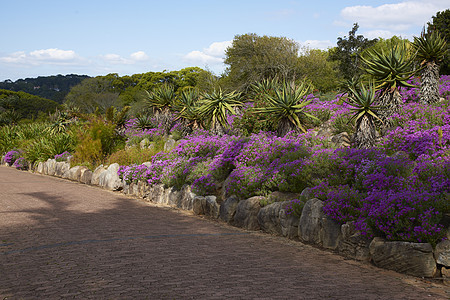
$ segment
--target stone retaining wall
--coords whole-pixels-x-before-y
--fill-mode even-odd
[[[127,195],[133,195],[150,202],[176,207],[180,209],[193,211],[194,214],[218,218],[231,225],[251,230],[261,230],[268,233],[311,244],[334,251],[346,257],[361,261],[372,262],[376,266],[419,277],[441,277],[445,283],[450,284],[450,225],[450,216],[448,216],[447,240],[440,242],[434,249],[429,243],[415,243],[395,241],[387,241],[378,237],[370,239],[362,235],[357,231],[352,223],[339,224],[322,213],[323,202],[318,199],[312,199],[307,189],[301,194],[308,198],[300,218],[287,214],[285,209],[289,201],[290,195],[275,193],[271,195],[270,200],[274,203],[261,207],[261,203],[267,203],[266,198],[258,196],[247,199],[240,200],[234,196],[229,196],[223,201],[217,202],[215,196],[198,196],[193,193],[189,185],[185,185],[179,190],[158,185],[149,186],[147,182],[142,182],[127,184],[121,181],[117,173],[119,166],[116,162],[107,167],[101,166],[92,171],[82,166],[70,167],[69,162],[57,162],[53,158],[33,166],[31,171],[41,174],[59,177],[87,184],[99,186],[107,190],[120,191]]]

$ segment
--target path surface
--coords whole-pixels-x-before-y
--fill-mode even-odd
[[[264,234],[245,231],[168,208],[157,207],[136,199],[96,188],[55,178],[23,172],[0,166],[0,299],[57,299],[62,298],[91,299],[447,299],[449,295],[444,286],[387,271],[340,257],[303,244]]]

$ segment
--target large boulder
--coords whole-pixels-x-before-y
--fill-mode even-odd
[[[39,162],[37,167],[36,172],[40,174],[44,174],[44,162]]]
[[[437,263],[442,265],[446,267],[450,267],[450,240],[444,240],[437,244],[434,253],[435,258]]]
[[[219,215],[220,219],[230,224],[231,223],[233,222],[236,211],[237,206],[239,202],[239,199],[235,196],[229,196],[220,206]]]
[[[176,141],[172,138],[169,138],[164,145],[164,151],[167,152],[173,149],[174,148],[175,148]]]
[[[237,204],[236,212],[234,218],[233,225],[251,230],[259,230],[260,228],[258,220],[258,214],[261,208],[260,204],[261,200],[266,200],[265,197],[257,196],[241,201]]]
[[[192,210],[193,208],[193,199],[194,199],[196,195],[191,191],[191,186],[187,185],[183,185],[180,191],[180,194],[178,198],[177,207],[180,208],[184,210]]]
[[[437,270],[436,262],[433,256],[433,247],[428,243],[417,243],[397,241],[388,241],[377,237],[370,244],[370,253],[374,264],[379,267],[418,277],[432,277],[436,274]]]
[[[56,162],[55,172],[55,176],[60,177],[62,177],[64,173],[68,171],[70,168],[70,164],[66,162]]]
[[[80,177],[79,181],[82,183],[87,184],[91,184],[91,181],[93,173],[90,169],[86,168],[82,168],[80,172]]]
[[[57,163],[55,159],[49,159],[44,163],[46,164],[46,168],[43,169],[46,169],[46,175],[54,176],[56,172],[56,165]]]
[[[294,214],[290,214],[288,215],[286,211],[286,206],[288,205],[283,205],[285,206],[282,206],[279,213],[281,232],[282,236],[286,237],[289,239],[297,239],[298,237],[298,225],[299,227],[300,218]]]
[[[338,247],[339,243],[342,239],[341,224],[332,219],[325,215],[321,218],[321,226],[320,237],[321,243],[323,248],[334,250]]]
[[[322,225],[321,226],[321,221],[323,217],[323,213],[322,211],[323,205],[323,201],[316,198],[309,200],[304,205],[298,228],[298,235],[300,240],[304,242],[316,244],[321,244],[320,234]]]
[[[203,196],[195,196],[193,200],[193,210],[194,214],[199,215],[205,215],[206,209],[206,198]]]
[[[369,247],[371,240],[367,237],[363,235],[355,229],[354,222],[349,222],[342,225],[341,228],[341,239],[339,240],[337,249],[340,254],[346,257],[354,259],[361,261],[370,261],[370,254]]]
[[[281,236],[282,232],[280,220],[280,213],[283,208],[290,202],[285,201],[283,202],[276,202],[268,205],[261,208],[257,216],[258,222],[262,231],[272,234]]]
[[[80,166],[75,166],[71,168],[70,168],[67,175],[68,176],[67,179],[75,181],[78,181],[79,175],[81,173],[80,168],[83,168]]]
[[[122,189],[123,185],[122,181],[120,179],[118,174],[119,164],[117,163],[113,163],[107,168],[106,172],[102,172],[99,177],[99,186],[100,186],[108,190],[118,190]]]
[[[156,185],[152,185],[149,189],[149,191],[147,195],[147,199],[148,201],[160,204],[166,204],[168,203],[167,194],[166,192],[163,184],[158,184]]]
[[[106,172],[106,168],[102,165],[99,165],[94,171],[92,175],[91,182],[92,185],[99,185],[100,175],[104,172]]]

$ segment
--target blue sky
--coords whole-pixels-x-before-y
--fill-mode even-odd
[[[2,11],[0,26],[3,30],[0,51],[0,80],[63,74],[85,74],[93,76],[117,73],[122,76],[152,71],[175,70],[190,66],[196,66],[210,69],[218,75],[224,70],[223,58],[225,49],[230,45],[235,35],[250,33],[273,36],[284,36],[309,47],[324,49],[335,46],[337,37],[347,35],[356,21],[360,26],[358,33],[370,38],[380,37],[387,38],[397,35],[411,39],[413,35],[419,35],[423,26],[438,12],[449,8],[450,0],[388,1],[367,0],[351,1],[321,0],[310,1],[278,0],[216,0],[183,0],[145,1],[131,0],[125,1],[107,0],[0,0]]]

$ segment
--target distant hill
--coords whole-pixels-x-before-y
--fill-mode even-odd
[[[16,92],[8,90],[0,89],[0,115],[7,111],[13,111],[17,113],[19,119],[33,119],[37,117],[40,112],[46,113],[55,111],[60,105],[54,101],[20,91]]]
[[[90,77],[86,75],[69,74],[71,75],[42,76],[35,78],[20,79],[16,81],[6,80],[0,83],[0,89],[2,89],[19,92],[20,91],[24,92],[44,98],[49,99],[61,104],[68,93],[72,87],[79,84],[83,80]]]

